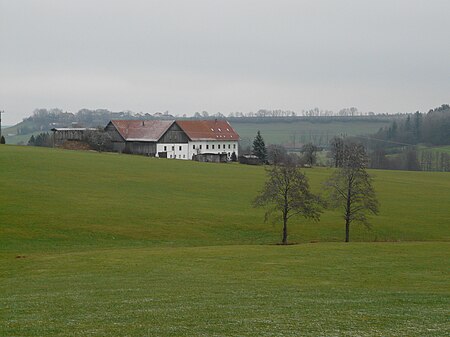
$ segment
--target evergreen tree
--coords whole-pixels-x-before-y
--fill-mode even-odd
[[[232,162],[236,162],[237,161],[237,157],[235,152],[233,151],[231,155],[231,160]]]
[[[6,143],[5,140],[4,136],[2,135],[0,139],[0,144],[5,144]]]
[[[32,146],[36,145],[35,144],[35,139],[34,135],[32,135],[29,140],[27,145]]]
[[[265,163],[267,160],[267,151],[263,137],[261,135],[260,131],[258,130],[255,138],[253,142],[253,154],[259,158],[259,159]]]

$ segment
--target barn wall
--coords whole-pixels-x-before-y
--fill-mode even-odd
[[[105,127],[105,131],[108,132],[111,137],[112,141],[112,149],[114,152],[118,152],[120,153],[124,151],[125,149],[125,142],[113,124],[111,122]]]
[[[185,133],[175,122],[166,132],[160,139],[158,143],[186,143],[190,140],[189,139]]]
[[[123,152],[134,154],[139,154],[151,156],[155,156],[156,154],[156,143],[154,142],[126,142]]]
[[[110,123],[105,127],[105,131],[109,133],[111,137],[113,142],[124,142],[123,138],[122,138],[117,130],[112,123]]]
[[[84,139],[83,138],[85,131],[77,130],[58,130],[54,132],[54,140],[56,144],[61,144],[65,142],[63,141],[70,140],[76,140],[80,141]]]

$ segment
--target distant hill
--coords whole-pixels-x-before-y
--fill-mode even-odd
[[[153,114],[145,113],[134,113],[130,111],[114,112],[104,109],[91,110],[83,109],[75,113],[66,112],[56,109],[36,109],[32,115],[16,125],[5,128],[6,140],[8,144],[15,144],[26,143],[31,136],[41,132],[47,132],[56,127],[104,127],[111,119],[182,119],[186,118],[199,119],[227,118],[238,130],[244,143],[255,136],[256,131],[260,129],[267,138],[267,143],[277,143],[289,146],[292,142],[297,145],[304,141],[327,142],[328,137],[340,134],[347,134],[352,135],[356,132],[364,134],[376,132],[380,128],[388,125],[394,116],[381,115],[351,116],[341,116],[309,115],[303,116],[279,114],[275,111],[251,115],[242,114],[237,117],[232,113],[228,118],[219,113],[211,115],[206,112],[195,113],[193,117],[181,116],[175,116],[166,112],[162,113],[158,112]]]

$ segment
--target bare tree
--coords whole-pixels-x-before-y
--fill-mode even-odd
[[[378,215],[378,203],[372,183],[372,177],[366,172],[367,158],[364,147],[360,144],[352,143],[346,143],[344,146],[344,154],[342,167],[338,168],[325,183],[329,193],[330,206],[343,210],[344,214],[346,232],[345,237],[345,242],[349,242],[350,238],[350,226],[352,222],[360,223],[370,228],[367,215],[370,214]]]
[[[318,149],[314,144],[310,142],[311,143],[304,144],[301,149],[301,152],[303,156],[303,158],[306,164],[312,167],[316,162],[317,157],[316,154],[318,150]]]
[[[272,164],[276,165],[285,162],[288,155],[287,150],[281,145],[276,145],[272,144],[267,146],[267,158],[269,163]]]
[[[268,178],[263,189],[253,202],[254,207],[266,207],[265,222],[271,218],[275,220],[280,219],[283,221],[283,227],[282,244],[288,244],[288,233],[287,228],[288,220],[294,216],[299,215],[317,222],[320,218],[322,202],[320,198],[310,192],[308,181],[305,175],[295,165],[289,164],[285,165],[275,166],[267,170]]]
[[[87,131],[83,138],[85,142],[89,144],[93,149],[100,152],[105,151],[110,151],[112,148],[112,140],[111,135],[107,132],[102,129],[104,128],[98,128],[98,130]]]
[[[340,167],[342,166],[343,156],[344,142],[342,138],[334,136],[330,143],[330,152],[334,163],[334,167]]]

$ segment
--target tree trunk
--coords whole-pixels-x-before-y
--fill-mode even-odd
[[[345,242],[349,242],[349,230],[350,224],[351,204],[351,199],[352,183],[352,179],[349,179],[348,183],[347,192],[346,209],[345,207],[346,213],[345,217],[346,223],[346,233]]]
[[[345,242],[349,242],[349,230],[350,224],[348,219],[346,219],[346,231],[345,238]]]
[[[284,214],[283,219],[283,234],[282,243],[283,245],[287,245],[288,244],[287,239],[287,218]]]

